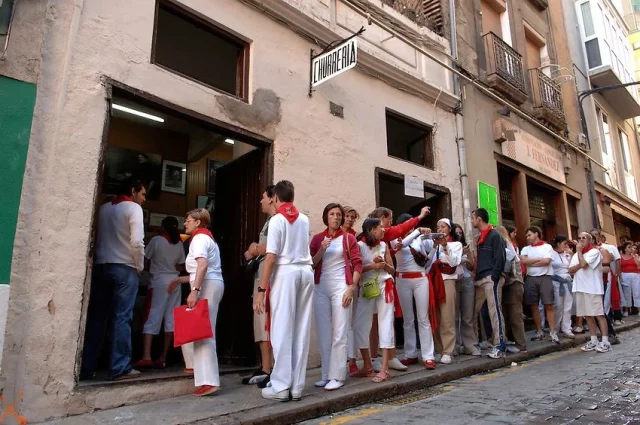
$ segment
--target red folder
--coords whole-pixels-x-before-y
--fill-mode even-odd
[[[214,337],[210,319],[208,304],[208,300],[206,298],[198,301],[193,309],[189,309],[186,305],[174,308],[174,348],[191,342]]]

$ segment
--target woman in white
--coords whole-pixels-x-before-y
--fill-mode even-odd
[[[416,229],[405,236],[400,244],[396,241],[391,242],[392,247],[396,250],[396,278],[397,290],[403,314],[404,344],[405,359],[401,361],[404,365],[418,364],[418,354],[413,304],[415,299],[422,361],[426,369],[436,369],[432,331],[428,315],[429,303],[429,279],[425,268],[428,260],[428,253],[433,245],[432,240],[419,238],[422,230]],[[413,217],[408,214],[403,214],[398,217],[396,224],[401,224]]]
[[[208,228],[210,224],[210,215],[206,209],[200,208],[188,212],[185,222],[185,233],[192,235],[186,262],[186,270],[190,275],[173,280],[172,284],[190,283],[191,291],[187,299],[188,308],[193,308],[199,299],[207,299],[212,329],[215,337],[193,342],[193,365],[196,390],[194,394],[198,396],[206,396],[214,393],[219,389],[220,383],[215,335],[216,322],[219,304],[223,296],[224,288],[221,267],[221,261],[219,248]]]
[[[360,349],[364,362],[363,368],[351,376],[362,377],[374,376],[373,382],[384,382],[391,378],[388,371],[391,351],[395,348],[394,331],[394,316],[393,277],[394,269],[390,252],[386,243],[382,241],[385,233],[379,218],[367,218],[363,224],[363,233],[359,235],[359,245],[363,265],[362,286],[356,309],[354,329],[356,347]],[[378,326],[379,346],[382,352],[382,362],[380,371],[375,377],[369,349],[369,338],[374,312],[378,317]],[[374,292],[378,292],[377,297],[371,297],[367,288],[372,288]]]
[[[568,237],[563,235],[558,235],[552,240],[551,244],[554,250],[552,254],[552,259],[551,264],[553,268],[554,304],[555,320],[555,329],[562,332],[564,336],[571,339],[575,338],[571,326],[571,316],[573,304],[572,287],[572,280],[569,271],[569,266],[572,258],[566,253],[567,249]]]
[[[640,258],[635,251],[633,243],[629,242],[625,242],[621,248],[621,258],[620,262],[621,266],[621,284],[624,294],[626,314],[628,315],[628,311],[630,307],[635,306],[636,308],[640,306]]]
[[[362,269],[360,250],[355,236],[345,232],[341,226],[344,224],[344,211],[340,204],[330,203],[325,208],[322,215],[323,221],[327,228],[313,237],[310,243],[310,252],[313,257],[313,263],[316,286],[314,292],[314,309],[317,333],[321,356],[322,376],[314,385],[330,391],[343,387],[347,372],[347,337],[350,326],[354,293],[358,286]]]
[[[434,264],[438,265],[444,281],[446,301],[438,306],[438,329],[435,335],[435,342],[436,360],[444,364],[450,364],[455,350],[456,332],[455,322],[456,302],[456,281],[459,275],[458,267],[461,263],[463,247],[461,243],[457,241],[457,235],[452,230],[451,220],[442,217],[437,223],[437,232],[445,236],[434,239],[434,248],[431,253],[434,259]]]
[[[145,268],[149,270],[151,277],[146,301],[150,308],[143,329],[143,355],[141,360],[131,366],[137,369],[142,368],[164,368],[166,364],[166,357],[173,340],[174,323],[172,310],[180,305],[181,292],[175,290],[176,286],[171,282],[179,276],[179,269],[183,268],[185,261],[185,254],[178,227],[178,220],[174,217],[168,215],[161,223],[162,231],[160,235],[153,237],[145,248]],[[164,342],[162,354],[154,363],[151,359],[151,348],[153,336],[159,334],[164,320]]]

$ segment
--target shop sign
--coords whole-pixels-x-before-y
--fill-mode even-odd
[[[566,185],[562,153],[553,147],[536,138],[532,135],[522,130],[513,132],[513,140],[508,140],[502,143],[502,153],[506,156],[555,180]]]
[[[356,66],[357,62],[357,38],[354,37],[332,49],[316,57],[312,58],[311,71],[311,87],[316,87],[326,81]]]
[[[424,186],[424,181],[418,177],[405,175],[404,178],[404,188],[405,196],[415,197],[424,199],[425,195]]]

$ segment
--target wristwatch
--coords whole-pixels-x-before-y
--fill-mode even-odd
[[[259,286],[258,286],[257,290],[260,294],[260,292],[266,293],[266,289]]]

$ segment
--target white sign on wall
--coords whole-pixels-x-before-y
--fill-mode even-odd
[[[311,68],[311,87],[315,87],[332,78],[356,66],[357,62],[357,38],[354,37],[327,52],[320,55],[312,59]]]
[[[416,197],[424,199],[425,195],[424,186],[424,181],[418,177],[405,175],[404,178],[404,191],[406,196]]]
[[[554,147],[543,142],[527,132],[521,130],[514,133],[515,140],[509,140],[502,143],[502,154],[563,184],[566,184],[566,176],[564,172],[562,153]]]

